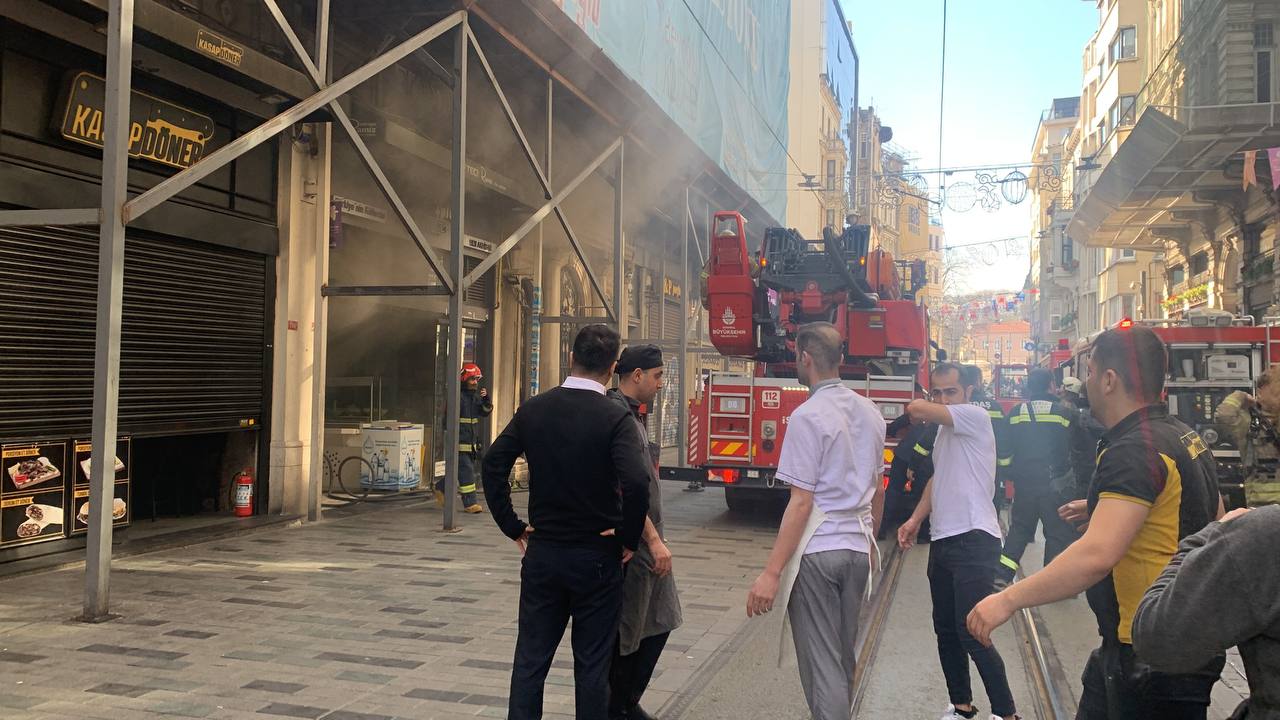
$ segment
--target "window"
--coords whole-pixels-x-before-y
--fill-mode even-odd
[[[1182,284],[1186,278],[1185,266],[1180,264],[1169,269],[1169,281],[1171,285],[1176,286]]]
[[[1112,63],[1125,59],[1131,59],[1136,57],[1136,27],[1125,27],[1119,29],[1110,46],[1109,57]]]
[[[1255,58],[1256,76],[1256,102],[1261,103],[1270,103],[1272,99],[1272,51],[1258,51]]]
[[[1190,273],[1193,278],[1208,271],[1209,263],[1208,256],[1206,251],[1202,251],[1192,255],[1189,262]]]
[[[920,208],[916,206],[912,205],[908,207],[908,222],[912,225],[920,225],[921,215]]]
[[[1136,257],[1136,253],[1134,249],[1124,248],[1119,251],[1118,258],[1122,260],[1127,259],[1132,259]]]
[[[837,182],[836,173],[836,160],[828,160],[827,165],[826,184],[828,190],[835,190]]]
[[[1136,98],[1133,94],[1119,97],[1112,105],[1108,117],[1108,130],[1113,130],[1122,127],[1132,126],[1136,119]]]
[[[1254,48],[1271,48],[1274,44],[1274,27],[1272,22],[1256,22],[1254,25]]]
[[[1068,237],[1063,237],[1062,241],[1061,258],[1062,265],[1069,268],[1074,262],[1074,249],[1072,239]]]

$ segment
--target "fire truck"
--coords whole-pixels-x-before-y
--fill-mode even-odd
[[[1024,364],[1004,364],[994,366],[992,373],[991,396],[1000,406],[1002,411],[1007,414],[1013,407],[1025,399],[1025,387],[1028,374],[1028,367]]]
[[[755,361],[754,374],[706,373],[689,408],[687,467],[663,469],[664,477],[724,487],[727,505],[734,511],[790,492],[775,473],[790,414],[809,396],[796,374],[795,335],[801,325],[818,320],[834,323],[845,339],[845,356],[840,372],[845,384],[876,403],[887,423],[902,415],[911,399],[922,396],[927,381],[929,345],[925,309],[912,299],[925,280],[923,262],[896,263],[887,252],[870,248],[870,228],[866,225],[847,226],[838,236],[831,228],[824,229],[822,242],[810,242],[789,228],[766,228],[756,261],[750,259],[744,219],[736,212],[715,213],[704,300],[709,313],[709,339],[721,355]]]
[[[1218,429],[1215,415],[1219,404],[1232,392],[1238,390],[1254,393],[1256,378],[1272,364],[1280,362],[1280,328],[1271,322],[1258,327],[1250,316],[1235,316],[1225,311],[1191,310],[1185,319],[1123,320],[1114,327],[1124,330],[1136,324],[1149,326],[1165,344],[1169,360],[1165,398],[1170,412],[1197,432],[1211,449],[1217,463],[1218,480],[1228,508],[1244,506],[1243,482],[1244,476],[1240,450]],[[1095,334],[1076,349],[1071,370],[1083,381],[1087,376],[1088,360]]]

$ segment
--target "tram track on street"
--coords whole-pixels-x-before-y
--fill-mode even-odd
[[[1043,621],[1035,609],[1025,609],[1015,614],[1012,623],[1019,642],[1020,659],[1030,681],[1035,717],[1041,720],[1069,720],[1075,716],[1076,709],[1068,679],[1045,631]],[[896,593],[907,551],[901,551],[895,544],[884,564],[880,585],[874,593],[869,608],[864,611],[857,652],[858,661],[854,679],[854,717],[858,718],[867,693],[870,670],[874,666]]]

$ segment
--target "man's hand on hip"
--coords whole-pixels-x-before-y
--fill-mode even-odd
[[[533,526],[527,526],[521,536],[514,541],[519,549],[522,556],[526,553],[528,540],[530,536],[534,531]]]

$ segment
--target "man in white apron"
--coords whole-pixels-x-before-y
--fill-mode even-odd
[[[793,628],[801,683],[814,720],[849,720],[852,714],[855,648],[861,604],[870,590],[875,531],[883,503],[882,469],[886,424],[875,404],[842,384],[838,373],[843,358],[842,337],[830,323],[811,323],[798,330],[795,350],[799,381],[810,388],[811,395],[789,418],[776,477],[791,486],[791,497],[765,570],[755,581],[746,601],[748,617],[771,611],[777,599],[784,609],[784,634],[787,620]]]

